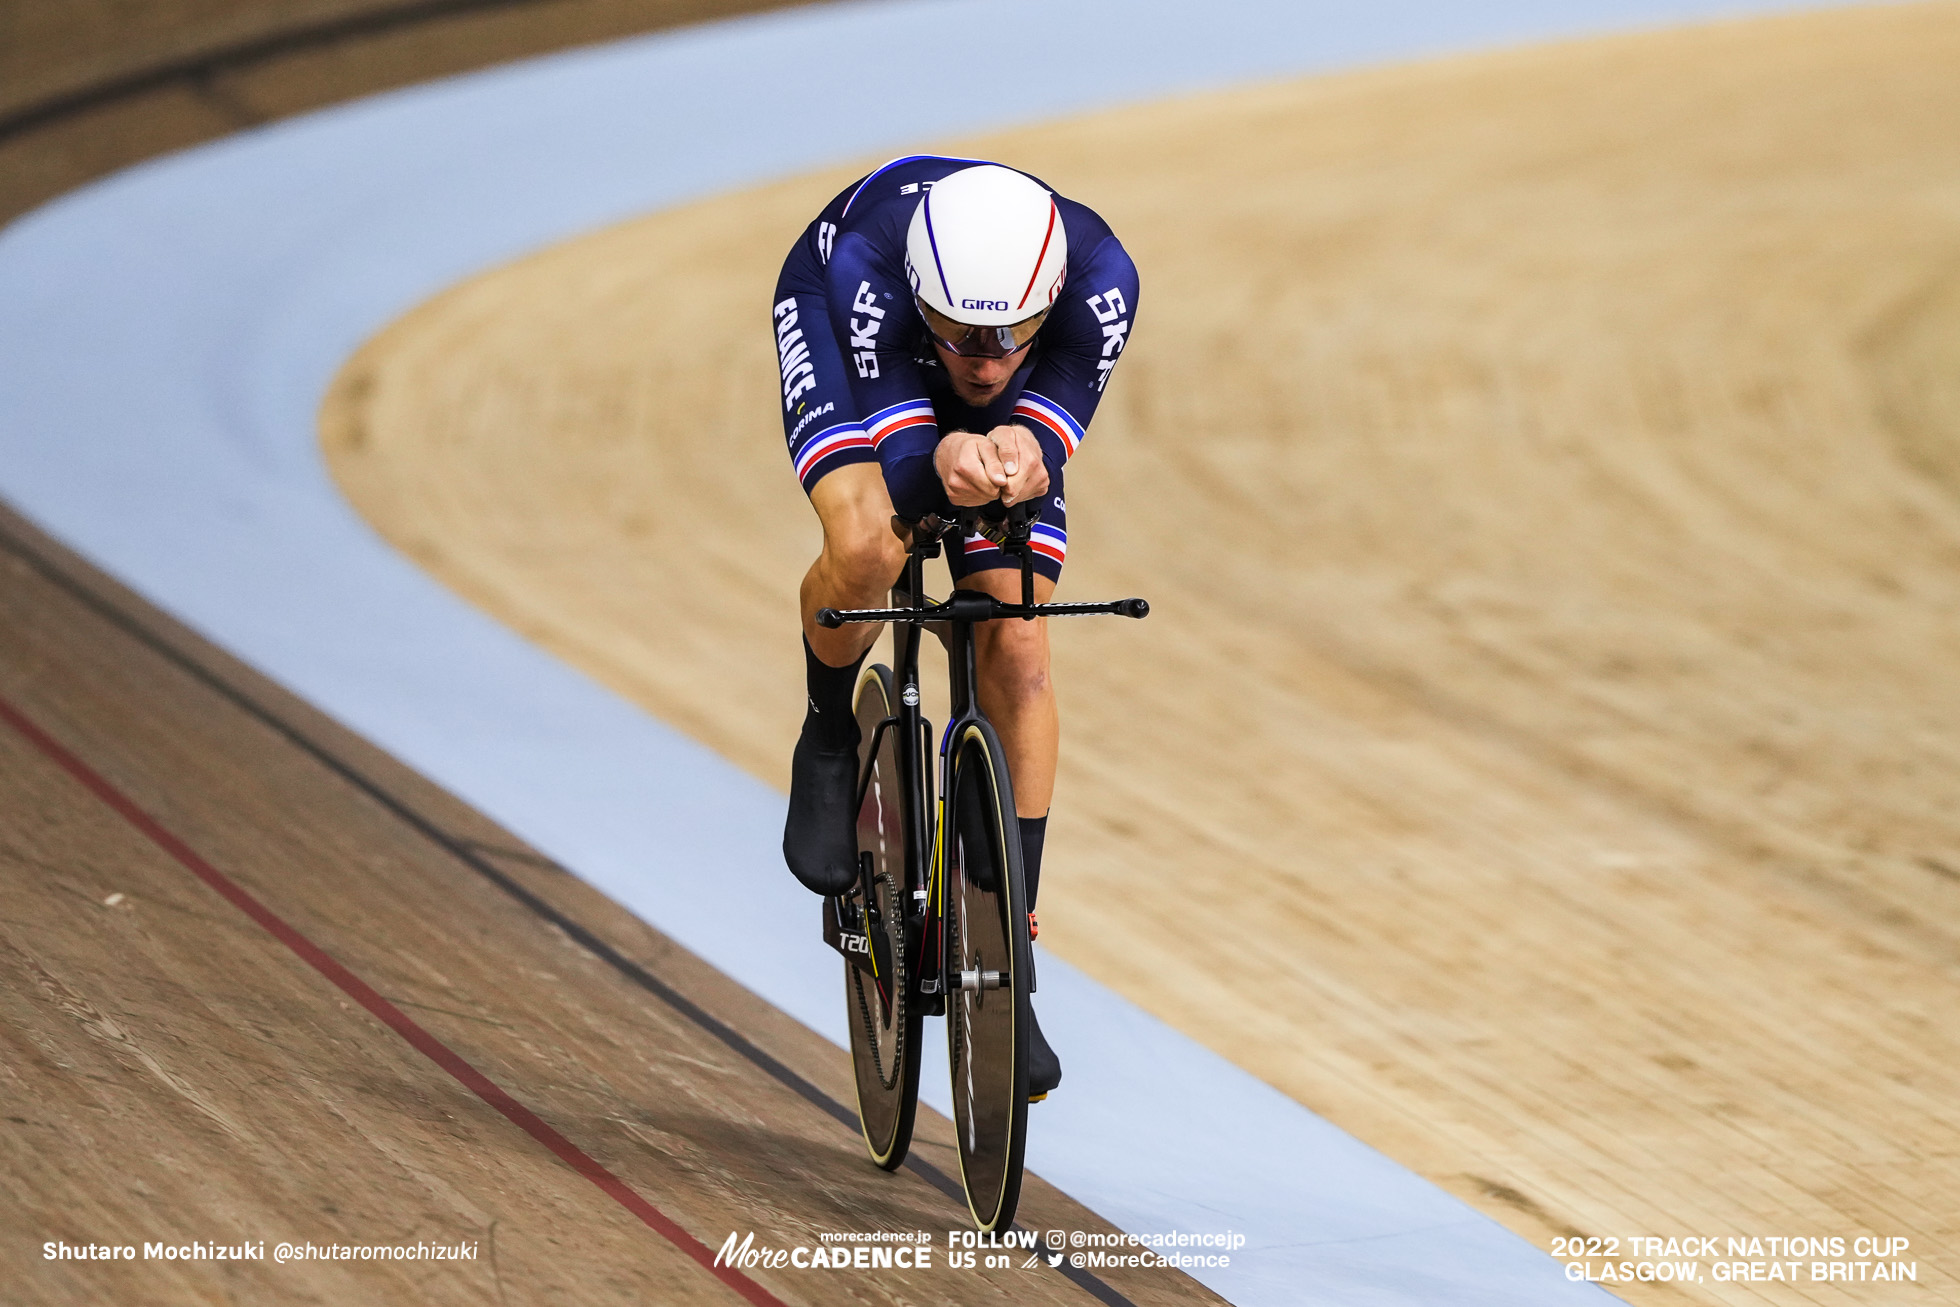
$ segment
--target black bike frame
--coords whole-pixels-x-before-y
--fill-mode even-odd
[[[997,534],[1001,548],[1020,557],[1022,601],[1011,605],[982,592],[954,590],[941,604],[926,603],[923,578],[924,560],[939,556],[942,540],[959,525],[932,518],[914,526],[902,581],[903,606],[877,610],[819,610],[818,624],[833,629],[847,622],[887,621],[894,625],[898,703],[894,715],[880,723],[866,757],[875,761],[882,733],[896,731],[900,774],[904,779],[903,818],[906,858],[907,948],[917,943],[917,966],[900,969],[916,981],[919,996],[934,997],[948,992],[943,886],[932,883],[936,871],[942,879],[946,872],[934,812],[949,760],[941,756],[936,776],[932,761],[968,722],[978,718],[975,622],[1011,618],[1103,614],[1142,618],[1150,611],[1147,602],[1135,598],[1103,603],[1034,603],[1030,505],[1012,508]],[[940,750],[933,750],[922,708],[918,673],[920,645],[927,627],[936,627],[949,653],[950,707]],[[869,764],[857,785],[858,811],[870,782]],[[938,954],[929,966],[928,945]]]
[[[927,608],[922,572],[925,559],[939,555],[941,543],[936,539],[915,539],[900,586],[914,617],[894,623],[899,701],[895,726],[900,736],[901,774],[914,779],[904,787],[907,866],[908,947],[916,946],[915,965],[907,969],[919,996],[931,998],[948,992],[943,876],[947,851],[938,847],[945,795],[937,793],[947,774],[946,744],[967,721],[977,717],[977,658],[971,619],[956,611],[946,613],[938,632],[949,653],[949,711],[940,748],[933,749],[930,724],[923,714],[918,655],[929,623],[916,615]]]
[[[903,799],[903,823],[906,845],[906,946],[919,948],[918,965],[903,968],[899,980],[913,979],[927,995],[943,992],[943,957],[929,984],[924,983],[924,943],[930,932],[925,928],[932,906],[928,879],[937,833],[932,822],[935,785],[929,723],[924,716],[919,678],[919,652],[925,629],[922,623],[906,622],[894,625],[894,642],[897,653],[899,690],[898,719],[901,776],[906,778]],[[909,553],[903,582],[912,608],[924,605],[923,570],[925,552],[916,545]]]

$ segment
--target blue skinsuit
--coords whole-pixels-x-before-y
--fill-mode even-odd
[[[1138,277],[1130,257],[1099,216],[1082,204],[1055,196],[1068,241],[1067,275],[1047,319],[1002,398],[980,410],[959,399],[932,349],[905,271],[906,234],[920,196],[938,178],[983,161],[916,155],[889,163],[838,194],[791,249],[777,284],[772,313],[783,380],[784,428],[790,457],[806,493],[835,467],[879,461],[897,513],[912,520],[949,507],[931,457],[943,431],[985,431],[1012,421],[1035,432],[1050,475],[1050,491],[1034,532],[1035,568],[1052,579],[1059,576],[1067,541],[1062,469],[1081,441],[1128,337],[1138,299]],[[948,554],[955,575],[1016,563],[977,535]]]

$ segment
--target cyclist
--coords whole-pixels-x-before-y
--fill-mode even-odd
[[[784,262],[773,305],[788,453],[823,527],[823,547],[801,585],[808,696],[806,716],[795,752],[783,853],[792,872],[807,888],[825,895],[845,892],[856,879],[854,789],[859,735],[851,705],[859,666],[880,628],[871,625],[817,626],[818,609],[881,607],[905,563],[905,548],[890,523],[992,502],[1041,504],[1032,534],[1037,602],[1051,597],[1068,547],[1062,468],[1076,450],[1127,340],[1139,294],[1131,257],[1097,214],[1020,172],[984,161],[915,155],[886,164],[838,194],[810,225]],[[1001,736],[1013,779],[1031,911],[1036,901],[1059,730],[1045,620],[987,622],[976,628],[979,705]],[[955,586],[1020,601],[1019,561],[976,534],[947,550]],[[1030,1098],[1041,1098],[1060,1081],[1060,1067],[1036,1023],[1031,1037]]]

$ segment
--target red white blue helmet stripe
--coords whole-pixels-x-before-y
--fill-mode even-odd
[[[994,164],[980,164],[950,172],[923,191],[906,230],[906,263],[914,294],[935,312],[963,326],[999,328],[1013,326],[1052,304],[1068,272],[1068,234],[1053,194],[1028,175]]]

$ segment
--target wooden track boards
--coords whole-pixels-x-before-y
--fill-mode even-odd
[[[945,1230],[965,1225],[947,1122],[922,1110],[917,1167],[888,1176],[869,1166],[855,1132],[847,1056],[713,972],[475,813],[87,569],[7,513],[0,519],[0,700],[708,1246],[753,1229],[759,1242],[815,1244],[817,1231],[933,1230],[934,1271],[755,1274],[787,1302],[1088,1302],[1086,1289],[1046,1269],[956,1273],[945,1268]],[[0,1227],[0,1279],[7,1302],[268,1300],[349,1302],[736,1301],[734,1293],[355,1003],[7,724],[0,723]],[[41,1242],[468,1243],[477,1259],[450,1263],[43,1261]],[[1217,1301],[1179,1274],[1112,1271],[1108,1282],[1138,1304]],[[1029,1228],[1108,1228],[1031,1176],[1022,1215]]]
[[[0,224],[59,193],[142,159],[344,100],[557,49],[776,7],[790,0],[145,0],[135,5],[123,0],[0,0]]]
[[[1960,945],[1960,676],[1959,212],[1960,6],[1942,3],[1823,11],[1384,68],[1137,107],[939,147],[1020,164],[1105,214],[1137,258],[1144,284],[1135,333],[1068,481],[1072,537],[1064,597],[1148,596],[1151,620],[1054,628],[1065,743],[1043,895],[1045,947],[1546,1248],[1557,1235],[1910,1235],[1927,1297],[1959,1295],[1960,1034],[1950,1018]],[[321,421],[334,474],[369,521],[456,591],[772,783],[783,783],[801,701],[793,589],[818,542],[779,443],[774,358],[759,318],[788,241],[852,173],[842,169],[660,214],[551,249],[450,289],[379,334],[346,369]],[[1888,1302],[1887,1285],[1621,1286],[1636,1301]]]

